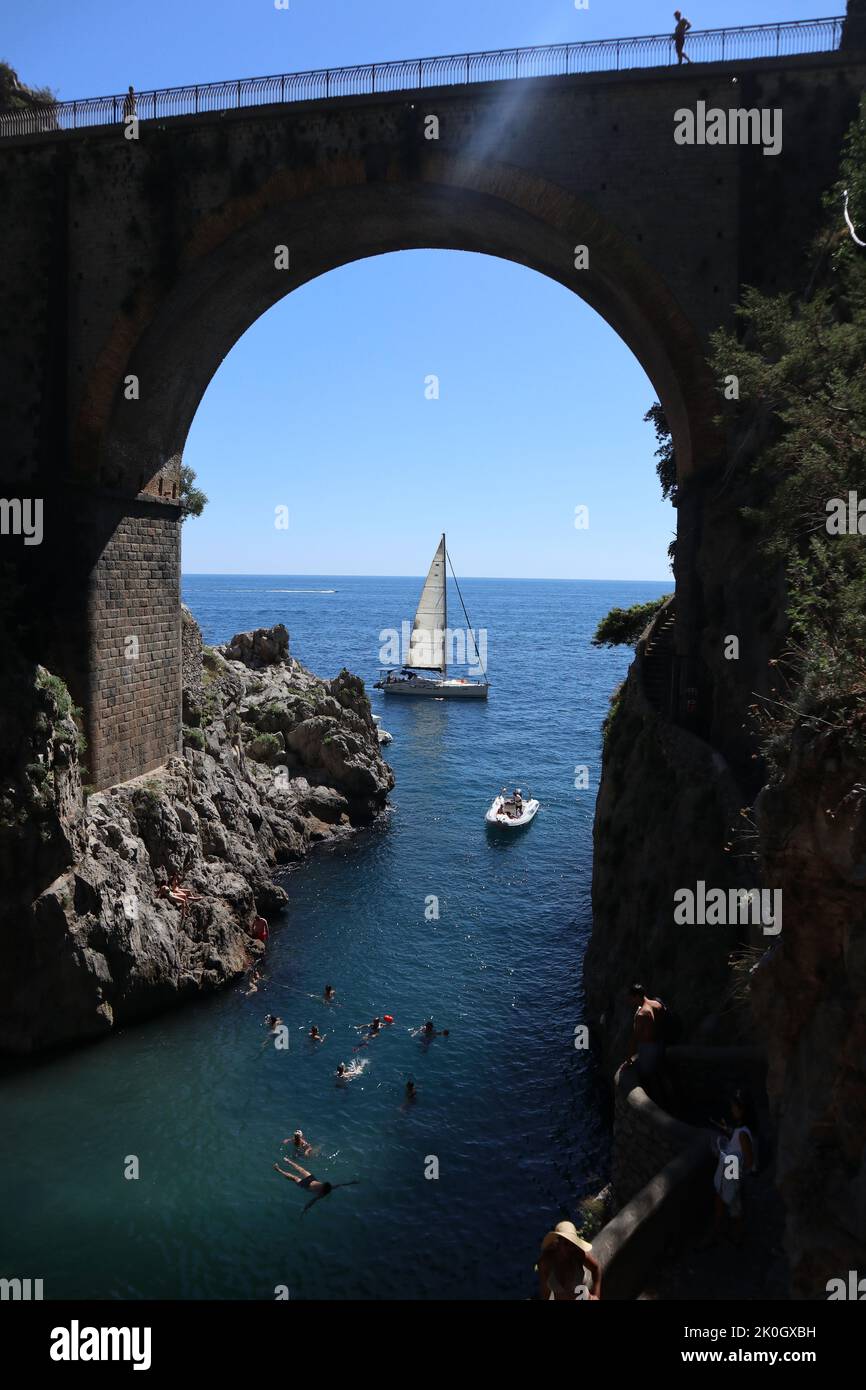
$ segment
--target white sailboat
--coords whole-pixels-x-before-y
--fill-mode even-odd
[[[448,676],[446,643],[447,637],[447,594],[446,567],[450,563],[444,532],[434,555],[415,615],[405,662],[401,668],[383,671],[375,686],[386,694],[418,697],[460,699],[487,699],[489,686],[480,659],[473,632],[452,566],[452,572],[467,624],[467,638],[472,642],[483,677],[481,681]]]

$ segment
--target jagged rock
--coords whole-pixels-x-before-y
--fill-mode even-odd
[[[301,861],[314,844],[371,821],[383,808],[394,777],[379,755],[375,729],[361,681],[345,672],[326,684],[291,658],[284,626],[237,635],[226,648],[203,649],[196,621],[185,611],[182,616],[185,713],[200,721],[204,750],[191,747],[154,773],[83,799],[78,763],[78,734],[65,688],[41,669],[9,661],[0,678],[0,747],[7,750],[0,765],[0,869],[5,871],[9,907],[0,923],[0,1051],[19,1053],[98,1036],[200,992],[217,988],[246,970],[264,948],[248,934],[254,915],[278,912],[287,893],[272,877],[275,867]],[[200,898],[185,917],[158,889],[175,872]]]
[[[252,668],[276,665],[287,660],[289,652],[289,633],[283,624],[277,624],[271,628],[236,634],[225,649],[225,655],[228,660],[236,660]]]
[[[202,639],[200,629],[196,621],[186,606],[182,604],[181,613],[182,693],[182,720],[184,725],[197,728],[201,722],[204,695]]]

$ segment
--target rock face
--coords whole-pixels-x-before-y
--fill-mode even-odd
[[[641,643],[608,729],[595,825],[592,938],[586,956],[585,983],[589,1017],[609,1076],[624,1055],[630,1012],[622,993],[634,976],[675,1006],[685,1025],[684,1041],[723,1044],[754,1041],[766,1049],[777,1185],[785,1206],[785,1245],[795,1297],[826,1298],[826,1281],[866,1267],[866,807],[866,758],[844,751],[829,723],[825,735],[796,733],[782,777],[767,784],[747,714],[756,693],[772,695],[772,663],[784,631],[784,596],[776,574],[756,572],[754,543],[743,531],[738,508],[748,497],[722,496],[699,549],[705,658],[713,676],[705,739],[687,733],[650,708],[641,687]],[[756,928],[676,925],[672,911],[673,890],[701,880],[719,887],[782,889],[783,923],[777,942]],[[745,633],[739,662],[721,660],[724,633]],[[866,750],[860,709],[860,748]]]
[[[664,720],[646,699],[642,684],[643,641],[614,705],[606,730],[602,776],[594,821],[593,931],[585,958],[584,981],[590,1023],[606,1072],[611,1076],[625,1056],[635,1011],[626,991],[633,981],[640,981],[677,1013],[690,1040],[707,1044],[746,1042],[752,1030],[749,1014],[731,995],[730,954],[745,943],[741,927],[674,924],[675,890],[694,888],[700,879],[718,888],[752,887],[756,882],[754,868],[744,882],[743,859],[726,851],[742,805],[737,786],[723,758],[700,739]]]
[[[287,898],[271,871],[301,860],[315,843],[372,822],[384,807],[394,776],[379,756],[377,736],[362,682],[345,671],[330,683],[317,679],[290,656],[284,627],[237,635],[227,647],[203,651],[197,624],[183,611],[184,753],[150,776],[84,798],[78,768],[78,732],[64,687],[47,673],[22,666],[4,673],[3,719],[15,724],[16,737],[2,746],[19,750],[6,761],[0,793],[0,856],[10,907],[0,923],[0,1050],[17,1054],[100,1035],[200,992],[218,987],[247,970],[264,948],[248,934],[254,916],[276,912]],[[158,890],[175,873],[199,897],[186,916]]]
[[[833,730],[817,738],[796,735],[782,780],[763,789],[755,806],[765,880],[781,888],[785,922],[778,946],[755,975],[752,1004],[768,1057],[768,1092],[778,1126],[776,1167],[787,1214],[786,1242],[795,1296],[825,1298],[827,1281],[864,1267],[866,1248],[866,996],[866,787],[863,764],[837,748]]]

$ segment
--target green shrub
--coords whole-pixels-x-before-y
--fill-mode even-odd
[[[276,762],[285,757],[285,748],[283,739],[279,735],[272,733],[259,733],[245,744],[245,751],[253,760],[269,764]]]
[[[36,676],[36,685],[38,689],[47,691],[53,696],[57,709],[57,717],[62,719],[74,713],[74,706],[67,686],[61,678],[41,668]]]
[[[758,545],[768,568],[784,571],[788,638],[775,666],[777,683],[769,698],[752,707],[766,756],[777,772],[784,763],[795,726],[834,731],[852,747],[861,748],[866,707],[866,542],[863,535],[828,533],[828,504],[853,492],[866,498],[866,253],[850,238],[841,215],[844,190],[848,190],[850,215],[856,227],[866,226],[866,95],[844,144],[839,183],[826,195],[827,224],[812,250],[808,285],[803,294],[766,296],[749,289],[738,312],[740,331],[714,335],[712,365],[719,380],[732,373],[738,378],[739,401],[723,403],[724,417],[735,438],[751,430],[762,442],[749,460],[756,505],[743,510],[744,520],[758,531]]]
[[[615,607],[600,621],[592,640],[592,645],[611,647],[618,645],[634,646],[651,620],[672,595],[666,595],[643,604],[636,604],[627,609]]]

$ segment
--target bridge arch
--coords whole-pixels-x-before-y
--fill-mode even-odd
[[[179,255],[174,285],[161,295],[153,282],[140,287],[130,314],[119,316],[86,390],[74,433],[73,464],[75,479],[129,494],[152,491],[158,477],[160,494],[168,497],[195,411],[212,377],[233,345],[260,315],[296,287],[351,261],[400,250],[429,248],[471,251],[508,259],[556,279],[592,306],[632,350],[656,389],[671,426],[681,479],[688,477],[717,446],[713,434],[714,394],[698,332],[634,243],[599,212],[556,185],[513,166],[431,154],[416,179],[400,178],[392,168],[371,179],[369,168],[346,167],[346,161],[320,167],[302,179],[282,170],[253,194],[235,198],[216,215],[202,221]],[[139,380],[140,398],[127,401],[122,384],[131,373]],[[275,269],[275,247],[289,247],[289,269]],[[575,247],[588,247],[589,269],[575,268]]]
[[[77,533],[70,603],[85,603],[60,624],[69,641],[57,660],[86,712],[91,784],[102,787],[147,772],[180,748],[180,519],[177,497],[183,449],[195,412],[219,364],[254,321],[290,291],[337,267],[378,254],[421,248],[460,250],[498,256],[545,274],[578,294],[605,319],[636,356],[659,395],[671,426],[681,482],[716,454],[714,390],[698,329],[633,241],[596,208],[561,187],[514,165],[435,152],[415,157],[372,146],[360,158],[322,159],[313,166],[278,169],[252,191],[232,194],[216,211],[198,218],[173,253],[168,273],[152,255],[153,269],[116,313],[72,418],[71,482],[87,518]],[[289,269],[275,268],[275,247],[289,249]],[[588,247],[589,269],[575,268],[575,249]],[[123,658],[131,634],[138,635],[136,662]],[[129,376],[137,378],[138,392],[127,398]]]

